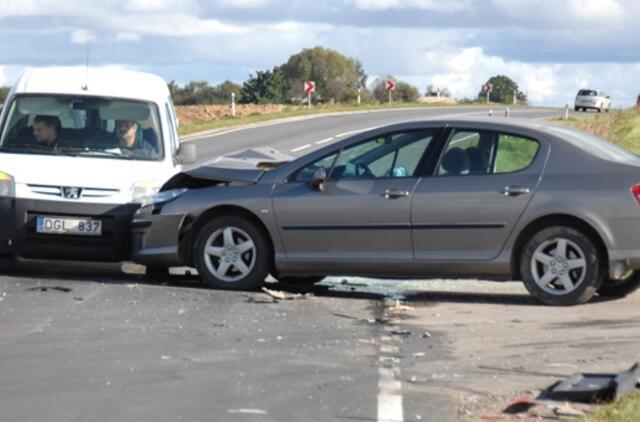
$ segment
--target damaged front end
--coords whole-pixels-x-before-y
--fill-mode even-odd
[[[196,189],[222,185],[230,185],[255,184],[268,171],[292,160],[294,157],[271,148],[263,147],[261,148],[251,148],[222,156],[198,168],[177,174],[172,178],[161,188],[161,192],[181,188]]]

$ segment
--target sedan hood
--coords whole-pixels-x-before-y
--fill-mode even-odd
[[[180,187],[195,188],[213,186],[220,184],[238,183],[251,184],[256,183],[265,172],[271,169],[290,161],[296,158],[272,148],[263,147],[261,148],[253,148],[235,152],[219,157],[200,167],[179,174],[167,182],[161,190],[166,190]]]

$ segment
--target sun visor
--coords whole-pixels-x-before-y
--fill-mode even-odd
[[[149,106],[145,104],[119,101],[110,101],[109,103],[101,106],[99,110],[100,120],[119,120],[142,121],[147,120],[150,116]]]
[[[60,101],[52,97],[21,97],[17,103],[19,113],[25,115],[52,115],[57,116],[63,107]]]

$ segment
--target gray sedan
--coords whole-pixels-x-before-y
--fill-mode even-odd
[[[204,282],[216,288],[253,289],[261,285],[268,274],[288,282],[313,283],[330,274],[390,278],[473,277],[497,280],[522,280],[530,293],[546,305],[572,305],[589,301],[595,293],[623,295],[633,290],[640,282],[640,158],[601,139],[569,128],[541,123],[501,119],[452,120],[448,119],[398,124],[364,132],[296,159],[281,158],[281,162],[260,150],[226,159],[177,176],[139,210],[133,220],[134,259],[155,269],[179,265],[195,266]]]

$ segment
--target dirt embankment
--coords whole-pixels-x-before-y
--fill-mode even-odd
[[[228,105],[192,105],[188,106],[176,106],[176,111],[179,119],[182,124],[188,124],[200,121],[208,121],[220,119],[231,116],[231,107]],[[287,107],[292,107],[279,104],[267,104],[261,105],[247,104],[245,105],[237,105],[236,112],[236,116],[246,116],[258,114],[265,114],[283,111]]]

